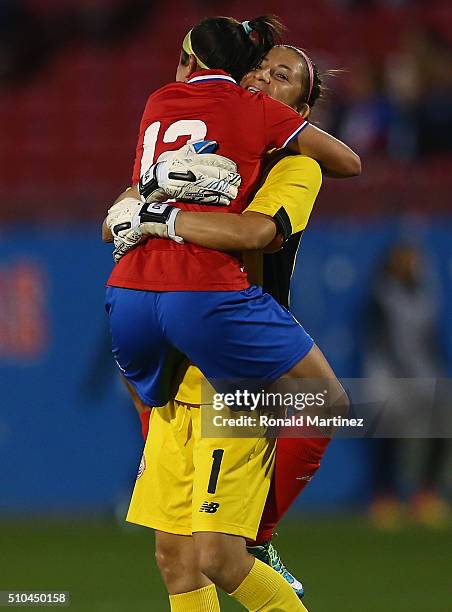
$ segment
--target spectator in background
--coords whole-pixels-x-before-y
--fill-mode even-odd
[[[388,55],[385,59],[384,74],[385,86],[394,110],[390,130],[388,146],[388,153],[392,158],[410,160],[416,157],[418,152],[418,145],[417,114],[419,102],[422,94],[421,69],[421,59],[425,51],[425,38],[422,30],[410,27],[402,32],[399,43],[399,47],[397,51]]]
[[[393,158],[410,159],[420,156],[452,152],[452,52],[449,45],[437,35],[411,25],[401,32],[398,50],[385,58],[385,87],[393,108],[393,114],[390,131],[389,146],[389,153]]]
[[[425,29],[420,22],[411,22],[402,29],[396,50],[388,53],[380,63],[361,58],[354,63],[347,63],[347,78],[341,80],[346,86],[335,93],[335,106],[330,110],[332,117],[325,120],[329,127],[338,137],[349,142],[362,156],[387,155],[394,159],[411,161],[422,157],[448,154],[452,153],[452,47],[437,31]]]
[[[369,339],[365,359],[365,376],[371,379],[369,385],[386,389],[389,398],[386,408],[399,424],[415,418],[432,408],[432,384],[425,379],[435,379],[444,375],[442,354],[440,348],[435,297],[425,277],[421,252],[413,246],[401,243],[391,248],[373,288],[369,325]],[[398,526],[402,517],[402,509],[399,482],[407,483],[413,481],[409,492],[411,503],[411,517],[418,521],[433,526],[442,526],[448,519],[448,506],[441,496],[440,483],[450,446],[446,439],[432,439],[404,440],[392,438],[372,439],[374,455],[373,469],[374,475],[374,497],[370,514],[376,525],[383,528],[392,528]],[[411,466],[412,478],[400,473],[413,458],[418,466]],[[400,379],[410,379],[405,383],[401,383]]]
[[[386,150],[386,146],[388,134],[388,128],[392,114],[392,108],[390,102],[381,88],[378,76],[373,65],[364,59],[349,67],[346,80],[344,79],[345,87],[335,112],[335,126],[334,131],[339,138],[351,143],[352,147],[357,149],[361,155],[368,155]]]
[[[422,73],[422,93],[420,100],[417,118],[419,133],[419,155],[437,153],[452,153],[452,48],[437,35],[429,35],[428,40],[428,46]]]

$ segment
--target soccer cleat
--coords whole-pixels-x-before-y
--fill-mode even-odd
[[[304,595],[304,589],[302,583],[291,574],[284,565],[275,547],[272,544],[270,540],[261,545],[251,546],[247,547],[248,552],[258,559],[271,567],[281,575],[291,586],[297,596],[301,599]]]

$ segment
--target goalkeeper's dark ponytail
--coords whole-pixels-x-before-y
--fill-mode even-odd
[[[265,15],[243,22],[227,17],[205,18],[191,30],[191,42],[194,53],[208,68],[213,69],[217,68],[226,71],[238,81],[248,72],[257,65],[264,55],[276,44],[280,44],[283,28],[281,22],[274,16]]]

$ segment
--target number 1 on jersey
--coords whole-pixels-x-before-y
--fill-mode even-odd
[[[224,449],[215,449],[212,454],[213,461],[212,466],[210,477],[208,485],[208,493],[212,494],[216,492],[216,489],[218,481],[220,468],[224,453]]]

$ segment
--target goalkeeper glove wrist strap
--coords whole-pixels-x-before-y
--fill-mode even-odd
[[[163,162],[159,162],[152,165],[147,171],[140,179],[139,184],[139,190],[140,194],[144,201],[153,194],[160,189],[159,180],[163,182],[165,168]]]
[[[177,215],[181,212],[181,209],[171,206],[170,208],[172,209],[169,214],[168,220],[166,222],[167,227],[168,231],[168,237],[176,242],[180,244],[184,242],[183,238],[177,235],[175,229],[175,224]]]
[[[164,225],[166,225],[168,237],[169,238],[180,244],[184,242],[184,240],[176,234],[175,227],[176,216],[181,212],[181,209],[171,205],[162,203],[154,203],[152,204],[145,204],[141,209],[139,215],[140,224],[145,223]]]

